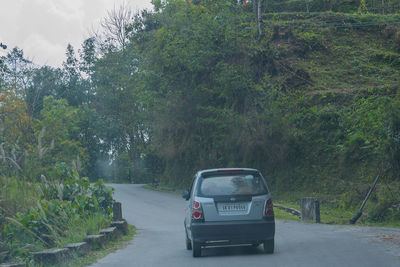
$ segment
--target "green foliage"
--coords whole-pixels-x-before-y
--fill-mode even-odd
[[[359,13],[367,13],[368,11],[367,4],[366,6],[366,1],[364,0],[360,0],[360,4],[358,10]]]
[[[389,131],[390,131],[387,119],[391,100],[388,98],[374,98],[369,99],[362,98],[358,100],[351,106],[351,110],[347,113],[347,117],[344,122],[349,124],[343,126],[347,129],[347,134],[348,138],[346,146],[356,159],[360,159],[360,157],[368,157],[368,154],[373,154],[380,153],[381,158],[383,158],[390,135]]]
[[[121,142],[122,137],[114,139],[115,144],[129,144],[129,150],[118,145],[115,161],[120,165],[118,177],[134,177],[133,173],[145,170],[144,174],[127,180],[136,181],[150,173],[158,177],[149,177],[150,181],[159,181],[163,184],[188,185],[193,172],[198,169],[225,166],[245,166],[258,168],[265,172],[275,188],[288,190],[301,189],[340,192],[343,188],[335,185],[336,181],[368,181],[382,160],[388,161],[391,168],[398,166],[397,139],[397,118],[391,110],[397,105],[393,98],[384,95],[396,92],[391,89],[398,82],[397,53],[391,43],[381,42],[379,24],[398,17],[384,17],[370,14],[354,15],[327,13],[270,13],[263,17],[264,24],[275,27],[265,28],[265,37],[258,39],[252,13],[231,1],[203,1],[199,3],[180,1],[157,2],[157,11],[153,13],[143,12],[133,23],[130,37],[133,45],[122,50],[110,52],[99,62],[96,75],[102,96],[101,105],[104,109],[104,116],[117,122],[115,126],[125,136],[129,136],[129,142]],[[340,8],[356,11],[359,3],[348,2],[323,3],[308,1],[310,11],[318,6],[319,10]],[[145,126],[144,139],[136,136],[139,126]],[[343,25],[361,26],[367,23],[372,26],[368,29],[344,27]],[[133,65],[135,71],[127,77],[124,70]],[[156,164],[141,168],[148,158]],[[104,69],[102,64],[113,63],[112,68]],[[134,107],[129,109],[125,103],[128,98]],[[354,97],[359,88],[367,92]],[[151,104],[142,95],[153,97]],[[137,129],[132,134],[126,130]],[[121,121],[115,120],[117,113]],[[135,107],[142,107],[138,113]],[[130,140],[140,140],[136,144]],[[130,149],[140,153],[135,155]]]
[[[69,167],[64,163],[60,164],[58,163],[54,169],[51,181],[49,181],[42,175],[43,182],[41,186],[41,190],[44,198],[49,200],[56,199],[73,203],[72,207],[77,210],[79,214],[84,214],[88,215],[101,210],[110,215],[112,211],[113,198],[112,197],[113,189],[109,187],[106,187],[101,179],[92,185],[90,183],[87,177],[80,178],[78,172],[74,169]],[[63,181],[60,184],[59,181]]]
[[[37,118],[43,108],[44,97],[51,95],[56,96],[60,95],[64,89],[62,81],[63,79],[63,75],[61,71],[53,69],[48,66],[44,66],[35,70],[32,75],[32,80],[27,89],[26,90],[26,103],[28,107],[29,114]]]
[[[4,260],[14,259],[19,257],[25,259],[29,258],[29,251],[63,245],[67,241],[80,241],[84,235],[91,234],[106,222],[110,220],[112,212],[112,206],[114,201],[112,197],[113,189],[105,186],[101,180],[92,185],[87,178],[80,178],[76,170],[69,167],[65,164],[59,164],[54,169],[52,177],[46,178],[42,175],[42,181],[39,185],[40,198],[24,211],[19,211],[14,214],[8,210],[4,209],[5,213],[1,212],[0,221],[0,234],[2,242],[0,245],[0,250],[6,251]],[[74,228],[83,226],[86,232],[76,231]],[[6,180],[4,186],[10,184]],[[0,197],[8,197],[1,193]],[[93,218],[98,218],[98,221],[93,221]],[[6,202],[11,200],[5,198]]]
[[[108,32],[106,39],[92,37],[84,41],[77,58],[73,46],[67,46],[67,57],[62,69],[42,68],[35,69],[23,56],[22,50],[14,49],[1,66],[0,122],[1,172],[25,182],[40,182],[44,197],[40,202],[43,212],[34,203],[24,210],[20,204],[12,210],[21,212],[17,222],[52,236],[60,235],[57,230],[46,226],[53,213],[64,226],[63,211],[85,218],[99,212],[110,212],[111,194],[101,182],[91,185],[77,174],[89,176],[93,182],[101,177],[114,182],[157,183],[184,187],[188,185],[194,172],[204,168],[245,166],[259,169],[266,175],[273,192],[303,192],[336,198],[325,201],[338,213],[355,209],[362,200],[366,186],[380,169],[387,170],[388,182],[398,182],[400,170],[400,102],[398,98],[399,70],[399,16],[376,14],[392,12],[375,1],[300,1],[295,0],[263,2],[263,35],[259,36],[251,5],[243,6],[242,1],[224,0],[182,1],[184,0],[154,1],[155,10],[138,12],[124,29],[130,42],[118,47],[116,37]],[[396,198],[385,199],[386,191],[380,190],[372,205],[369,219],[378,221],[396,217]],[[36,240],[28,230],[20,233]],[[42,237],[45,242],[61,242],[59,238],[48,240]],[[47,176],[46,182],[39,179],[43,173]]]
[[[78,110],[68,105],[66,100],[58,100],[51,96],[44,97],[44,106],[40,113],[40,120],[36,120],[34,133],[36,137],[26,147],[20,148],[25,154],[21,161],[22,165],[23,175],[27,177],[32,181],[38,180],[41,174],[46,173],[58,162],[67,162],[75,167],[80,173],[85,173],[87,165],[88,157],[86,149],[81,143],[81,137],[79,125],[80,121]]]
[[[100,179],[91,187],[92,195],[91,197],[97,201],[99,207],[105,212],[112,215],[112,211],[114,200],[112,197],[113,191],[114,189],[110,187],[104,185],[103,181]]]
[[[268,1],[266,5],[264,5],[264,10],[267,12],[319,12],[324,11],[339,12],[348,13],[363,12],[382,13],[382,5],[386,9],[385,13],[394,13],[398,11],[399,5],[399,1],[395,0],[379,2],[371,0],[332,0],[328,1],[324,0],[287,0],[279,1],[273,0],[275,1]]]

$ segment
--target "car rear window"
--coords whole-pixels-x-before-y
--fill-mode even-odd
[[[209,196],[241,195],[260,195],[268,193],[267,189],[263,181],[261,176],[256,174],[242,174],[238,175],[211,176],[203,179],[200,185],[199,190],[200,195]]]

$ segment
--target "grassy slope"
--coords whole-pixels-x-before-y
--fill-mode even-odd
[[[279,27],[280,37],[274,41],[274,45],[282,54],[291,66],[305,70],[309,75],[307,89],[311,94],[331,92],[350,94],[360,90],[386,89],[398,86],[400,78],[400,58],[399,29],[400,16],[347,15],[343,14],[319,13],[306,15],[292,14],[285,13],[280,15],[267,15],[264,21],[268,26]],[[273,35],[271,27],[266,28],[267,34]],[[393,23],[387,25],[383,22]]]
[[[305,14],[294,14],[287,13],[278,15],[265,15],[264,23],[273,27],[266,28],[267,35],[274,40],[272,47],[279,52],[278,63],[290,68],[294,72],[299,69],[308,74],[298,78],[301,98],[300,102],[321,108],[331,105],[339,111],[351,103],[356,95],[383,96],[391,96],[397,93],[400,80],[400,35],[399,16],[352,15],[327,13]],[[321,199],[321,220],[325,223],[332,223],[347,224],[349,219],[354,215],[360,203],[356,202],[344,208],[340,205],[340,191],[332,194],[321,193],[317,190],[308,191],[303,188],[296,192],[278,192],[274,195],[280,203],[299,209],[299,198],[307,196],[314,196]],[[332,177],[340,175],[335,165],[336,161],[327,154],[326,160],[321,159],[322,166],[314,166],[304,172],[310,176],[323,177]],[[356,182],[359,176],[370,176],[373,169],[359,165],[349,169],[348,176]],[[366,225],[400,226],[399,222],[372,223],[367,221],[364,215],[359,222]],[[284,85],[287,77],[278,76],[274,79]],[[381,24],[382,21],[396,22],[393,24]],[[373,205],[371,200],[367,205],[366,210]],[[353,27],[347,27],[345,23],[357,25]]]
[[[328,13],[272,13],[264,15],[264,39],[269,41],[274,55],[274,61],[277,72],[272,78],[276,84],[280,84],[285,92],[294,92],[295,103],[306,107],[299,112],[307,113],[307,108],[314,107],[319,110],[329,106],[338,111],[349,107],[357,95],[374,96],[392,96],[397,93],[400,80],[400,15],[385,16],[377,15],[360,15],[326,12]],[[314,156],[318,161],[313,165],[311,160],[301,162],[296,167],[292,165],[273,175],[282,176],[279,180],[300,182],[299,188],[296,184],[290,186],[290,191],[285,191],[286,188],[272,185],[273,196],[277,203],[299,209],[299,202],[302,197],[318,197],[321,201],[321,219],[323,223],[347,224],[357,210],[376,171],[376,167],[370,162],[360,162],[346,166],[338,166],[339,161],[332,152],[334,147],[322,153],[318,159],[318,151]],[[369,222],[364,215],[358,222],[364,225],[400,226],[397,221],[387,221],[383,223]],[[365,209],[366,213],[375,206],[378,197],[373,194]],[[277,218],[288,219],[293,216],[277,211]],[[318,181],[317,188],[308,188],[307,185],[313,181]],[[376,187],[381,190],[386,186],[383,182]],[[326,143],[321,143],[321,148],[326,148]],[[354,187],[358,187],[358,191],[353,194]],[[323,134],[317,138],[324,138]],[[295,177],[299,173],[301,177]]]
[[[324,35],[328,53],[321,51],[311,52],[308,58],[299,60],[298,64],[303,67],[308,69],[312,80],[315,84],[313,89],[315,89],[314,93],[334,92],[348,94],[355,94],[359,90],[384,89],[389,89],[397,86],[400,78],[399,73],[400,54],[393,50],[393,49],[381,35],[378,29],[369,31],[365,29],[342,29],[333,31],[329,34]]]

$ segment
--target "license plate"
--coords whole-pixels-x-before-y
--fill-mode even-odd
[[[220,203],[218,207],[219,211],[223,212],[240,211],[246,211],[247,209],[247,204],[245,203]]]

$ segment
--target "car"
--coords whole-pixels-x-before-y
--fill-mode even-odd
[[[258,170],[247,168],[224,168],[220,169],[211,169],[199,171],[194,176],[189,190],[184,190],[182,197],[188,202],[185,211],[184,227],[186,236],[186,248],[192,251],[193,257],[200,257],[204,247],[225,246],[250,245],[256,247],[263,243],[263,249],[265,253],[274,253],[275,221],[272,200],[266,181]]]

